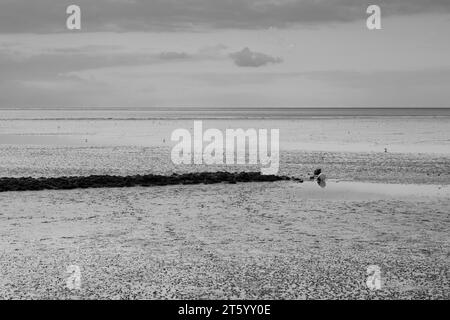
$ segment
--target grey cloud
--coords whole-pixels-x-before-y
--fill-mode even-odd
[[[260,72],[230,73],[218,75],[214,74],[202,74],[195,77],[206,85],[212,84],[221,88],[231,87],[260,88],[258,96],[248,97],[249,105],[266,104],[276,106],[285,103],[290,106],[373,107],[449,107],[450,95],[450,72],[450,68],[431,68],[428,69],[367,72],[349,71],[318,71],[285,73],[277,72]],[[318,86],[308,87],[307,91],[298,90],[294,83],[319,84]],[[284,95],[290,91],[293,95],[289,98]],[[235,103],[243,103],[240,96]],[[312,94],[307,94],[312,87],[314,91]],[[250,96],[256,93],[251,91]]]
[[[95,104],[98,100],[104,103],[114,103],[106,98],[111,95],[111,89],[104,83],[95,79],[84,79],[78,76],[76,72],[86,70],[116,67],[148,65],[162,63],[175,63],[189,59],[210,59],[210,57],[198,53],[190,54],[182,52],[165,51],[161,52],[147,52],[131,53],[123,52],[124,47],[99,45],[93,46],[84,46],[71,48],[67,47],[55,47],[45,52],[31,55],[16,49],[15,44],[0,45],[0,67],[0,107],[23,106],[48,106],[57,107],[63,105]]]
[[[222,55],[223,53],[228,47],[222,44],[217,44],[219,45],[203,47],[199,50],[199,54],[206,56],[212,57],[216,57]]]
[[[187,53],[181,52],[163,52],[159,54],[159,58],[163,60],[180,60],[189,58],[189,56]]]
[[[299,73],[285,73],[255,72],[216,74],[205,73],[189,76],[189,81],[202,81],[207,89],[205,95],[197,96],[190,96],[190,100],[186,100],[186,95],[158,96],[164,97],[162,101],[175,106],[181,101],[188,104],[205,106],[217,101],[226,101],[227,106],[238,106],[244,104],[251,106],[309,106],[388,107],[449,107],[450,93],[447,89],[450,84],[450,69],[433,69],[402,71],[357,72],[353,71],[323,71]],[[129,95],[123,93],[114,86],[104,85],[87,80],[61,76],[55,79],[47,79],[51,82],[61,84],[56,87],[52,86],[43,87],[30,85],[29,81],[3,81],[0,77],[0,107],[76,107],[81,105],[90,106],[119,106],[125,104],[129,106],[148,106],[156,96],[150,93],[146,98],[145,104],[131,103]],[[298,88],[291,80],[309,80],[322,85],[311,94]],[[233,90],[239,87],[243,90]]]
[[[277,57],[273,57],[262,53],[252,51],[248,48],[244,48],[244,49],[238,52],[230,54],[230,56],[236,65],[240,67],[259,67],[264,66],[268,64],[281,63],[282,59]]]
[[[373,0],[154,0],[150,1],[142,0],[77,0],[77,4],[82,8],[82,32],[109,31],[171,31],[204,28],[229,28],[252,29],[274,27],[284,27],[294,24],[309,24],[352,21],[364,19],[366,15],[365,11],[369,4],[374,4]],[[70,0],[0,0],[0,33],[34,32],[38,33],[67,32],[65,25],[66,16],[65,10],[68,5],[74,2]],[[450,13],[450,0],[377,0],[375,3],[381,6],[383,15],[402,15],[433,12],[442,13]]]
[[[17,57],[10,55],[0,54],[0,62],[1,78],[18,79],[24,78],[33,79],[81,70],[111,67],[118,66],[128,66],[155,63],[155,56],[142,54],[112,54],[107,56],[100,54],[84,54],[75,52],[71,54],[61,53],[50,53],[40,54],[29,57]]]
[[[405,93],[409,91],[413,92],[439,87],[445,87],[450,85],[450,68],[444,68],[440,69],[430,68],[432,69],[408,70],[400,70],[369,72],[347,71],[317,71],[300,73],[305,77],[312,80],[316,80],[322,82],[326,82],[340,87],[363,88],[373,90],[379,89],[384,94],[389,91],[396,92],[400,87],[405,89]]]
[[[70,47],[52,48],[48,51],[50,52],[57,53],[62,53],[71,54],[75,53],[80,54],[103,53],[110,53],[122,48],[121,46],[115,45],[83,45],[85,46]]]
[[[148,65],[160,63],[167,61],[174,61],[187,59],[195,57],[183,52],[139,53],[125,53],[113,50],[121,47],[105,46],[86,46],[78,48],[57,48],[53,49],[48,52],[29,56],[24,56],[13,50],[6,50],[0,51],[0,79],[39,79],[77,71],[122,66],[129,66]],[[203,58],[196,54],[198,59]]]

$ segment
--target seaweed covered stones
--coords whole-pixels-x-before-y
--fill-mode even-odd
[[[145,175],[123,176],[99,175],[84,176],[64,177],[34,178],[30,177],[12,178],[0,178],[0,192],[13,191],[59,190],[81,189],[92,188],[116,188],[142,186],[146,187],[153,186],[203,184],[229,183],[233,184],[241,182],[269,182],[293,180],[292,181],[302,182],[301,179],[284,176],[270,175],[264,175],[258,172],[242,172],[238,173],[224,172],[203,172],[199,173],[173,174],[169,176],[159,175]]]

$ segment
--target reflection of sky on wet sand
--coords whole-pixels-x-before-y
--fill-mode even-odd
[[[325,180],[317,180],[318,185],[322,188],[325,188],[326,186],[327,185]]]
[[[409,184],[400,184],[372,183],[348,181],[327,180],[324,186],[319,184],[319,182],[305,182],[301,184],[296,184],[291,187],[299,189],[298,197],[308,199],[341,200],[349,200],[354,201],[394,199],[408,200],[436,198],[450,198],[450,185],[443,186],[437,185]]]
[[[228,128],[257,129],[280,129],[280,149],[292,151],[364,152],[377,152],[385,154],[385,148],[391,153],[421,153],[450,154],[450,137],[448,131],[450,120],[448,116],[436,118],[428,117],[372,117],[364,118],[350,117],[334,119],[330,118],[248,119],[240,119],[213,119],[198,117],[197,121],[203,119],[203,129],[216,128],[223,131]],[[169,146],[171,134],[175,129],[182,128],[192,131],[194,119],[172,119],[168,118],[158,119],[163,115],[150,112],[137,115],[133,113],[122,112],[118,114],[113,112],[104,111],[96,113],[92,118],[79,119],[80,114],[76,112],[60,113],[58,118],[50,111],[42,111],[36,113],[33,119],[39,115],[40,120],[31,120],[15,113],[13,119],[8,118],[8,112],[2,113],[0,121],[0,144],[35,145],[56,145],[109,146]]]

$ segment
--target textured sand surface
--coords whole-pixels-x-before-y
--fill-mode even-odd
[[[191,165],[175,166],[170,160],[170,147],[74,147],[0,146],[0,177],[45,177],[101,175],[169,174],[174,173],[209,171],[259,171],[260,167],[247,165],[231,166],[233,165],[221,166]],[[280,175],[287,175],[308,179],[310,174],[318,167],[322,168],[329,178],[362,181],[372,181],[396,183],[450,184],[450,156],[422,154],[330,152],[282,151],[280,155]]]
[[[110,298],[245,298],[249,299],[360,298],[418,298],[449,299],[450,169],[450,117],[341,117],[297,119],[269,119],[208,120],[204,126],[219,128],[281,128],[280,174],[307,179],[319,166],[330,180],[325,190],[313,183],[300,184],[291,182],[152,187],[141,188],[24,192],[0,193],[0,298]],[[0,114],[0,177],[41,177],[104,175],[164,174],[206,171],[259,171],[253,166],[174,166],[170,159],[170,134],[174,128],[192,128],[193,120],[173,120],[144,119],[147,114],[73,111],[65,113],[27,110]],[[81,291],[71,291],[66,288],[67,268],[71,265],[79,265],[82,277]],[[382,281],[382,290],[370,291],[366,286],[367,268],[371,265],[380,266]]]
[[[384,192],[374,192],[371,183],[357,186],[330,184],[328,190],[311,183],[276,182],[229,185],[208,185],[118,189],[24,192],[1,193],[0,231],[2,238],[0,249],[0,298],[79,298],[83,299],[102,298],[284,298],[293,299],[316,298],[426,298],[450,299],[449,276],[449,187],[428,186],[420,192],[420,186],[392,187]],[[71,291],[66,288],[66,268],[70,265],[79,265],[82,273],[81,291]],[[366,271],[369,264],[381,267],[382,290],[370,291],[366,285]],[[343,196],[350,187],[351,196]]]

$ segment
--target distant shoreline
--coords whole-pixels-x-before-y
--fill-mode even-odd
[[[98,119],[103,120],[163,120],[167,119],[172,120],[180,119],[185,120],[202,119],[281,119],[339,118],[396,117],[450,117],[450,108],[321,108],[308,108],[290,107],[276,108],[270,107],[252,108],[244,107],[240,108],[234,107],[221,108],[189,107],[126,108],[120,107],[82,107],[76,108],[72,107],[64,108],[21,108],[0,108],[0,120],[86,120]],[[103,113],[110,113],[106,117]],[[40,111],[48,114],[39,114]]]

